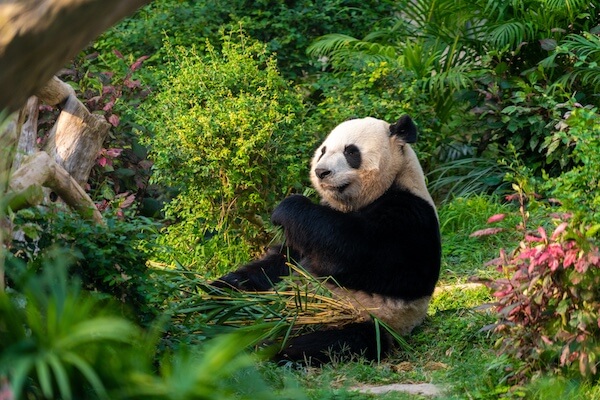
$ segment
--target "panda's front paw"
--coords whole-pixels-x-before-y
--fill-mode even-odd
[[[295,194],[290,196],[285,199],[276,207],[271,216],[271,221],[274,225],[278,225],[285,226],[286,223],[290,216],[296,215],[308,204],[312,203],[310,199],[302,195]]]
[[[223,289],[239,289],[237,290],[243,289],[243,284],[245,280],[243,275],[237,272],[231,272],[210,283],[210,286]]]

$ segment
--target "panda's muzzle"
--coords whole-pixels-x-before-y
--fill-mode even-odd
[[[331,173],[332,171],[328,169],[324,168],[316,168],[314,171],[316,176],[321,180],[332,174]]]

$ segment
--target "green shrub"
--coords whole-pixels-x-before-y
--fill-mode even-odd
[[[13,399],[137,399],[168,400],[197,399],[216,400],[233,398],[261,400],[274,399],[305,399],[304,395],[292,382],[274,387],[266,382],[256,366],[257,357],[246,350],[261,341],[265,329],[261,326],[252,326],[242,331],[220,336],[199,346],[180,346],[176,349],[165,349],[156,344],[164,344],[168,340],[161,340],[164,318],[145,332],[129,319],[123,317],[105,297],[82,290],[78,281],[68,278],[67,266],[72,260],[68,251],[54,249],[38,260],[42,268],[37,272],[32,264],[28,265],[9,257],[8,268],[11,286],[0,293],[0,397]]]
[[[565,210],[576,213],[576,219],[583,221],[588,224],[594,224],[596,233],[600,227],[598,223],[600,216],[600,178],[598,174],[600,167],[600,115],[597,107],[583,107],[576,104],[560,125],[561,129],[556,130],[555,134],[545,139],[549,149],[560,147],[567,147],[571,149],[568,161],[573,166],[570,170],[563,173],[559,177],[548,178],[545,186],[551,195],[561,202]]]
[[[9,290],[0,292],[0,380],[7,376],[15,399],[27,398],[62,399],[66,400],[76,398],[109,399],[110,386],[120,380],[117,373],[103,370],[107,366],[120,357],[127,362],[127,357],[135,354],[124,350],[131,349],[141,337],[141,330],[132,322],[118,315],[107,303],[82,291],[79,284],[68,279],[66,266],[71,258],[67,252],[54,250],[41,260],[42,270],[38,275],[29,268],[24,272],[23,266],[13,260],[8,270],[13,284]],[[112,379],[106,377],[103,372],[108,372]]]
[[[447,138],[440,131],[440,125],[430,104],[428,104],[413,75],[386,61],[374,62],[360,65],[344,74],[323,73],[313,85],[313,89],[320,95],[310,100],[317,104],[310,117],[319,123],[321,132],[328,132],[342,121],[351,118],[370,116],[382,119],[391,123],[395,121],[404,114],[409,114],[415,121],[419,129],[419,139],[415,148],[418,152],[422,164],[427,169],[431,156]]]
[[[208,42],[206,52],[199,52],[194,48],[170,47],[163,84],[143,108],[144,116],[152,133],[146,137],[146,143],[151,146],[150,155],[154,162],[154,182],[172,188],[176,194],[164,210],[173,223],[166,229],[161,243],[176,250],[171,254],[162,254],[166,260],[211,267],[222,262],[226,265],[243,261],[250,252],[259,252],[269,240],[269,215],[275,204],[292,191],[300,191],[306,182],[308,167],[315,139],[311,128],[304,120],[305,111],[300,94],[279,75],[274,58],[268,54],[265,46],[241,34],[234,37],[224,36],[220,53]]]
[[[73,257],[74,264],[69,271],[80,278],[85,289],[109,294],[121,303],[126,309],[130,308],[141,321],[147,322],[157,312],[148,304],[154,292],[153,285],[146,263],[150,250],[150,243],[154,242],[157,231],[156,225],[144,217],[121,217],[111,216],[109,212],[104,213],[105,224],[97,224],[75,217],[70,213],[40,208],[34,211],[29,209],[20,211],[13,222],[23,234],[13,241],[11,251],[18,257],[31,263],[32,266],[38,266],[43,262],[47,250],[57,246],[69,250]]]
[[[237,27],[241,22],[250,36],[265,43],[269,52],[277,53],[278,65],[286,78],[299,79],[317,71],[318,66],[309,63],[305,54],[307,46],[313,38],[331,32],[353,33],[359,35],[365,34],[382,20],[392,15],[395,9],[395,2],[390,0],[381,1],[333,0],[323,2],[312,0],[281,1],[277,0],[234,0],[225,2],[213,0],[153,0],[152,2],[101,36],[93,45],[93,50],[108,53],[116,49],[126,55],[133,54],[135,58],[146,55],[150,57],[149,64],[160,65],[168,50],[163,45],[164,36],[168,36],[171,44],[186,47],[196,46],[203,48],[206,38],[218,47],[219,31],[222,27]]]

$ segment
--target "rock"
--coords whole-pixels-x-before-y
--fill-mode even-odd
[[[400,392],[431,397],[435,397],[441,395],[443,391],[443,389],[433,384],[425,383],[421,383],[419,384],[400,384],[378,385],[379,386],[371,385],[364,385],[351,388],[362,393],[377,394],[383,394],[391,392]]]

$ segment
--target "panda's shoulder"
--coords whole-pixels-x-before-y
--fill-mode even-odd
[[[421,210],[427,213],[431,212],[435,213],[435,209],[428,199],[426,199],[405,188],[398,185],[394,184],[373,204],[378,203],[378,205],[382,207],[405,208],[416,210]]]
[[[400,187],[392,187],[379,198],[361,211],[362,216],[372,224],[380,226],[381,228],[388,227],[393,230],[397,229],[398,224],[413,229],[435,229],[438,225],[437,212],[430,202],[407,190]]]

